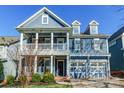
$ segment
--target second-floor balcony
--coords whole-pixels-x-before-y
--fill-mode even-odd
[[[23,53],[26,54],[32,54],[36,55],[34,54],[43,55],[52,55],[50,54],[58,55],[58,54],[62,55],[66,55],[68,51],[67,50],[67,44],[65,43],[54,43],[52,47],[51,43],[38,43],[37,48],[35,43],[30,43],[32,44],[24,44],[23,47]]]

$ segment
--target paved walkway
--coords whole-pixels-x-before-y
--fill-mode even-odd
[[[71,79],[71,83],[74,88],[124,88],[124,79],[114,78],[107,80],[79,80]]]

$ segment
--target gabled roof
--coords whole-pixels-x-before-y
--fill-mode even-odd
[[[111,37],[109,39],[110,42],[112,40],[124,33],[124,26],[122,27],[118,30],[118,31],[111,35]]]
[[[25,21],[16,27],[19,28],[20,28],[24,25],[30,21],[34,18],[38,16],[36,15],[43,14],[41,13],[46,12],[54,18],[57,18],[55,19],[59,21],[59,22],[67,27],[71,27],[71,26],[60,18],[51,11],[45,7],[43,7],[43,8],[34,14]]]
[[[73,21],[72,25],[80,25],[82,24],[78,21],[77,20]]]
[[[95,25],[95,26],[100,24],[96,21],[94,20],[92,20],[89,24],[84,32],[84,34],[88,34],[90,31],[90,26]]]
[[[97,21],[93,20],[88,24],[91,25],[99,25],[99,23]]]
[[[13,36],[0,36],[0,45],[8,45],[16,42],[19,41],[19,37]]]

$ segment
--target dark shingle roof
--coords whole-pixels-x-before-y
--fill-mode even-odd
[[[15,36],[0,36],[0,45],[6,45],[19,41],[19,38]]]
[[[124,33],[124,26],[122,27],[121,27],[118,31],[111,35],[111,38],[110,36],[109,41],[113,40],[115,38],[123,33]]]

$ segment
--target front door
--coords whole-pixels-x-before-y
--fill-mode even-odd
[[[58,60],[57,63],[57,70],[58,76],[64,76],[64,60]]]

